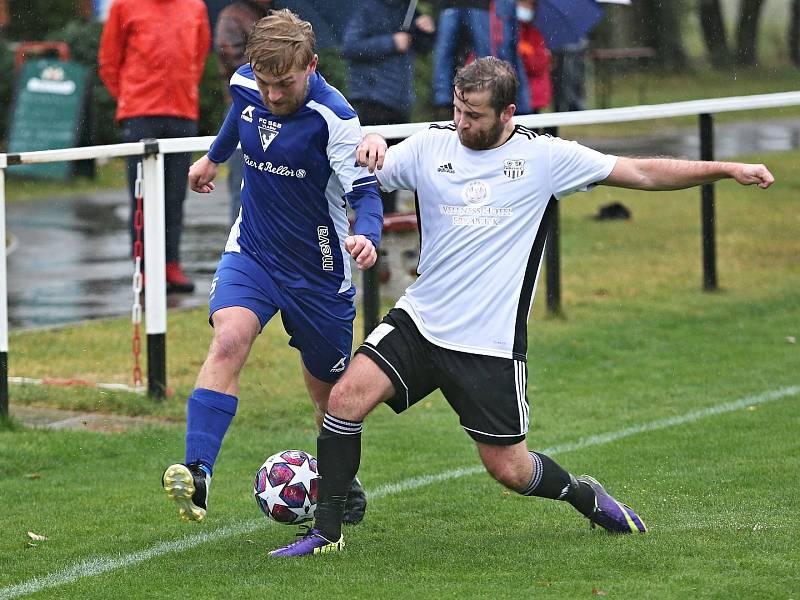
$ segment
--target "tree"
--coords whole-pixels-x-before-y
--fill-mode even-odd
[[[48,33],[62,27],[64,23],[74,18],[79,9],[78,0],[8,0],[9,22],[7,34],[9,39],[21,41],[36,41],[44,39]]]
[[[800,67],[800,0],[792,0],[788,31],[788,37],[789,55],[794,65]]]
[[[757,60],[758,25],[764,0],[741,0],[738,26],[737,31],[737,41],[736,60],[737,64],[744,66],[752,66],[756,64]]]
[[[707,50],[713,67],[717,69],[723,69],[730,65],[732,59],[728,45],[720,0],[698,0],[700,24]]]
[[[636,0],[631,7],[636,13],[636,42],[642,45],[649,46],[655,49],[657,53],[656,62],[665,67],[676,69],[683,69],[687,67],[688,63],[682,35],[682,22],[685,16],[684,6],[687,0]]]

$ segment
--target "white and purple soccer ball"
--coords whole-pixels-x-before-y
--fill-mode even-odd
[[[317,459],[302,450],[284,450],[269,457],[258,470],[254,482],[254,494],[258,505],[262,512],[270,518],[282,524],[297,524],[311,520],[314,514],[317,498]]]

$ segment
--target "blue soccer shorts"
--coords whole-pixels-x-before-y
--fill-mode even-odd
[[[278,284],[266,269],[250,256],[237,252],[224,252],[212,281],[209,299],[209,322],[213,325],[213,314],[220,309],[230,307],[243,307],[252,311],[258,318],[262,328],[279,310],[284,328],[290,337],[289,344],[300,351],[304,366],[314,377],[328,383],[336,382],[349,363],[352,346],[355,307],[352,301],[337,294],[315,292],[307,289],[289,288]]]

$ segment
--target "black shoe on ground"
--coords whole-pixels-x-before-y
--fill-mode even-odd
[[[206,515],[208,491],[210,486],[210,476],[200,467],[199,463],[182,464],[178,463],[168,467],[162,476],[162,486],[168,497],[176,503],[182,520],[191,521],[202,521]]]
[[[354,478],[349,489],[345,504],[345,508],[343,518],[343,523],[354,525],[360,523],[363,519],[365,514],[367,503],[367,499],[363,488],[358,478]]]

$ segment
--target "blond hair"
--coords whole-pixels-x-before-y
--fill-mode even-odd
[[[254,24],[246,45],[245,51],[253,68],[260,71],[266,71],[276,76],[282,75],[294,69],[304,69],[310,64],[314,56],[316,39],[311,24],[303,20],[287,9],[269,11],[269,15],[259,20]]]

